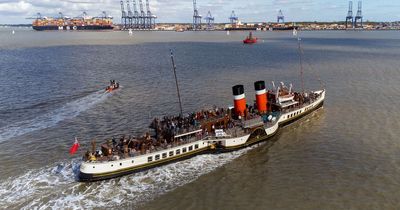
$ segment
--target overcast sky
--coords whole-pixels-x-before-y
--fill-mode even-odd
[[[239,19],[245,22],[272,21],[276,21],[276,16],[279,9],[283,11],[286,22],[299,21],[334,21],[343,20],[347,13],[348,7],[348,0],[196,0],[200,14],[204,17],[209,9],[215,18],[215,22],[228,22],[228,18],[233,10],[234,10]],[[68,16],[77,16],[84,11],[93,16],[97,16],[104,10],[114,17],[114,22],[120,22],[120,0],[26,0],[22,1],[18,0],[0,0],[0,23],[28,23],[32,21],[25,18],[34,16],[38,12],[45,16],[56,16],[58,12],[62,12]],[[150,0],[150,7],[153,13],[158,16],[157,22],[191,22],[193,13],[193,4],[191,0]],[[364,20],[379,21],[395,21],[400,20],[400,0],[363,0],[363,10]],[[353,4],[354,15],[357,9],[357,0]],[[133,0],[130,0],[131,6]]]

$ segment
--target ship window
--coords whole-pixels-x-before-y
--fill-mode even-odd
[[[169,154],[169,156],[173,156],[174,155],[174,151],[170,151]]]
[[[185,153],[187,150],[187,148],[185,147],[183,148],[182,149],[182,153]]]
[[[132,160],[132,163],[134,163],[134,160]]]
[[[289,115],[286,117],[289,118],[291,116]]]
[[[113,167],[113,164],[111,164],[111,167]]]
[[[152,160],[152,156],[148,157],[148,162],[151,162]]]
[[[120,163],[120,166],[122,166],[122,163]]]
[[[95,166],[92,167],[95,168]]]
[[[189,146],[188,149],[189,151],[193,150],[193,146]]]
[[[180,153],[180,149],[178,149],[177,151],[176,149],[176,154],[179,155]]]
[[[160,159],[160,155],[156,155],[155,158],[155,160],[159,160]]]
[[[167,153],[163,153],[162,156],[162,158],[166,158],[167,157]]]
[[[198,147],[198,144],[195,144],[195,149],[198,149],[199,145]]]

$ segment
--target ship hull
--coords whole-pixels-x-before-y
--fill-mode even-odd
[[[247,39],[242,41],[244,42],[242,43],[247,44],[252,44],[257,43],[257,39],[251,39],[253,40]]]
[[[111,25],[86,25],[84,26],[46,26],[32,26],[33,29],[37,31],[57,30],[112,30],[114,27]]]
[[[59,26],[32,26],[33,29],[38,31],[53,30],[59,30],[58,27]]]
[[[293,26],[290,26],[286,27],[273,27],[272,30],[275,31],[284,31],[298,29],[298,27]]]

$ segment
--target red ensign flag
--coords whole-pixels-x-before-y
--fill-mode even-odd
[[[79,146],[80,146],[77,138],[75,136],[75,141],[71,148],[70,149],[70,154],[73,155],[78,150]]]

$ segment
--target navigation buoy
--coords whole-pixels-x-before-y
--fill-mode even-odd
[[[12,34],[15,34],[15,32],[16,31],[12,30]]]
[[[230,35],[229,29],[227,32],[227,35]]]
[[[131,29],[127,30],[130,31],[128,33],[131,37],[133,34],[133,30]]]

